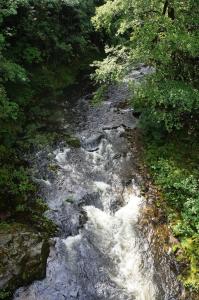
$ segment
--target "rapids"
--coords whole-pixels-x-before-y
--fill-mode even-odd
[[[177,300],[178,285],[174,275],[167,265],[162,269],[163,277],[157,269],[151,252],[149,243],[142,233],[138,221],[142,214],[142,209],[146,202],[140,191],[139,185],[136,181],[135,174],[134,155],[131,150],[126,134],[126,130],[134,130],[138,120],[133,116],[132,109],[122,108],[121,102],[125,101],[128,96],[128,88],[126,83],[121,86],[110,88],[105,102],[98,107],[90,107],[88,97],[82,97],[71,110],[72,117],[70,127],[81,142],[81,148],[68,147],[61,144],[50,153],[38,153],[36,158],[38,166],[38,181],[40,181],[42,193],[49,207],[47,215],[59,226],[59,235],[52,240],[50,253],[47,264],[46,278],[40,281],[36,281],[27,287],[23,287],[17,290],[14,296],[14,300],[70,300],[74,299],[85,300]],[[145,73],[150,70],[143,66],[140,70],[135,71],[130,74],[131,78],[138,80]],[[54,176],[45,170],[45,164],[49,163],[55,165],[56,169]]]

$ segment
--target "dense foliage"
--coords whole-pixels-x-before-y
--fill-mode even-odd
[[[186,284],[193,288],[199,288],[198,267],[199,255],[198,251],[199,233],[198,164],[199,145],[198,141],[199,85],[198,69],[199,65],[199,16],[198,1],[190,0],[186,1],[176,0],[137,0],[133,1],[125,0],[107,0],[103,5],[97,8],[95,16],[92,20],[97,30],[104,30],[109,37],[106,49],[107,56],[104,60],[95,62],[96,71],[94,76],[97,82],[104,85],[108,82],[118,82],[135,67],[142,63],[151,67],[151,72],[139,84],[132,82],[133,96],[131,102],[135,110],[141,114],[140,124],[147,136],[146,143],[145,159],[152,172],[155,180],[162,190],[167,204],[169,218],[174,233],[180,242],[178,246],[182,251],[175,251],[180,260],[185,262],[186,268],[182,276]]]
[[[184,282],[185,285],[193,290],[198,290],[199,276],[198,270],[199,252],[199,221],[198,217],[199,213],[199,180],[198,141],[191,141],[186,139],[185,136],[178,136],[174,135],[171,137],[166,137],[164,141],[150,139],[145,141],[145,147],[144,158],[152,173],[156,184],[160,187],[163,193],[163,197],[166,202],[165,212],[168,216],[168,220],[175,236],[180,243],[176,243],[173,248],[175,254],[180,263],[181,268],[180,277]]]
[[[0,209],[4,211],[4,216],[9,215],[28,208],[29,199],[33,198],[37,190],[31,181],[27,164],[24,160],[24,153],[28,153],[35,145],[39,144],[45,139],[50,140],[45,130],[49,122],[49,118],[53,118],[53,106],[58,105],[58,101],[65,89],[76,81],[81,70],[86,68],[97,50],[96,39],[91,25],[90,18],[94,12],[94,8],[98,1],[90,0],[83,1],[73,0],[41,0],[37,1],[31,0],[1,0],[0,5],[0,146]]]
[[[148,80],[143,84],[137,88],[135,98],[136,109],[142,111],[142,115],[143,123],[155,127],[165,127],[166,130],[178,129],[185,126],[190,130],[194,128],[198,128],[197,115],[199,108],[198,76],[197,71],[199,64],[198,56],[199,42],[198,25],[199,21],[198,14],[198,6],[196,1],[133,1],[127,1],[116,0],[114,1],[108,1],[102,6],[97,9],[97,15],[92,19],[97,28],[104,28],[109,34],[114,36],[111,46],[107,51],[108,55],[104,62],[97,63],[96,79],[101,82],[109,79],[119,79],[124,72],[128,72],[131,67],[141,62],[151,66],[155,69],[155,73],[150,75]]]

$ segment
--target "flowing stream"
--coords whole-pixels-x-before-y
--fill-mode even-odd
[[[40,281],[33,282],[30,286],[21,288],[16,291],[14,300],[69,300],[73,299],[86,300],[171,300],[177,299],[178,289],[178,284],[173,273],[168,266],[164,266],[163,275],[157,267],[152,256],[149,243],[142,233],[138,221],[142,214],[142,210],[146,201],[140,193],[139,187],[135,179],[135,166],[134,157],[126,134],[126,130],[132,130],[136,127],[137,121],[133,115],[132,109],[122,108],[121,104],[128,96],[128,87],[124,84],[123,86],[110,88],[105,102],[98,107],[90,107],[88,97],[81,98],[71,110],[72,117],[70,126],[81,141],[81,148],[67,147],[61,144],[50,153],[39,152],[36,157],[43,194],[49,206],[48,216],[60,227],[60,235],[52,240],[50,253],[47,264],[46,278]],[[143,74],[149,72],[148,68],[143,67],[138,71],[132,72],[131,76],[138,81]],[[50,163],[56,171],[53,172],[46,171],[46,165]]]

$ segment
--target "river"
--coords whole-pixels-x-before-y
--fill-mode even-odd
[[[179,286],[174,274],[167,265],[157,269],[148,240],[143,234],[139,223],[146,201],[140,192],[140,187],[136,180],[134,154],[131,149],[127,136],[126,131],[134,130],[138,121],[133,115],[132,110],[121,105],[128,97],[128,86],[124,84],[119,87],[110,87],[106,100],[99,107],[92,107],[89,103],[89,96],[81,97],[71,110],[71,119],[70,128],[81,142],[81,148],[69,147],[61,143],[51,152],[38,152],[36,158],[40,176],[41,189],[49,208],[47,215],[59,226],[59,235],[52,239],[50,253],[47,264],[46,278],[40,281],[35,281],[31,285],[18,289],[14,296],[14,300],[69,300],[73,299],[88,300],[177,300]],[[136,81],[150,70],[142,66],[139,70],[132,72],[131,77]],[[51,164],[55,170],[53,175],[44,170],[46,164]],[[161,277],[161,272],[165,273]]]

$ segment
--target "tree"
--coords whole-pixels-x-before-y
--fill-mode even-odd
[[[91,0],[82,1],[76,0],[1,0],[0,5],[0,145],[0,159],[1,163],[0,170],[0,187],[1,209],[8,210],[14,213],[17,206],[22,204],[28,207],[28,199],[34,198],[35,188],[32,183],[27,163],[23,158],[24,154],[37,142],[37,137],[42,136],[49,114],[48,107],[54,105],[58,101],[64,89],[75,83],[81,70],[87,66],[92,57],[97,51],[97,45],[92,42],[93,28],[89,17],[94,14],[95,6],[99,1]]]
[[[117,39],[113,38],[112,46],[117,47],[113,55],[113,51],[109,54],[110,68],[106,68],[110,73],[112,60],[118,61],[120,73],[123,65],[123,71],[127,70],[137,63],[141,62],[154,67],[156,71],[140,86],[136,88],[135,94],[134,107],[138,110],[142,112],[142,119],[145,124],[170,131],[184,127],[188,131],[198,128],[197,116],[199,108],[198,76],[197,71],[199,65],[198,52],[199,47],[198,24],[198,7],[196,1],[191,0],[187,1],[157,1],[153,0],[145,1],[141,0],[133,1],[108,0],[105,4],[97,9],[93,22],[97,29],[105,29],[108,33],[117,35]],[[126,55],[127,60],[123,64],[117,55],[117,49],[125,46],[128,51],[128,56]],[[102,80],[103,63],[98,63],[97,78],[101,75],[100,80]]]

